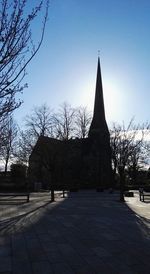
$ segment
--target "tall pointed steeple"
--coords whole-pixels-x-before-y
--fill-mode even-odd
[[[94,107],[93,117],[89,131],[89,144],[90,144],[91,153],[90,157],[94,160],[91,160],[91,165],[89,169],[93,172],[93,179],[99,187],[110,186],[112,181],[111,157],[110,138],[110,136],[107,124],[105,117],[105,112],[103,94],[103,90],[101,73],[100,62],[100,58],[98,57],[97,75],[96,82],[95,98]],[[95,170],[95,174],[94,172],[93,170]]]
[[[106,131],[107,127],[107,126],[105,118],[105,111],[104,106],[103,91],[102,80],[101,73],[100,62],[100,58],[98,57],[97,73],[96,84],[95,97],[94,108],[93,117],[89,132],[89,136],[93,135],[94,132],[97,132],[105,129]]]

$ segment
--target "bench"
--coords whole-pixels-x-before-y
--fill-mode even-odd
[[[17,197],[15,196],[20,197],[20,196],[23,197],[21,196],[26,197],[27,202],[29,202],[30,194],[31,193],[24,193],[26,192],[22,193],[7,193],[3,192],[5,193],[0,193],[0,197],[7,197],[11,196],[12,197]]]
[[[144,200],[145,197],[150,197],[150,192],[147,192],[142,189],[139,189],[139,197],[140,201],[145,202],[145,198]]]

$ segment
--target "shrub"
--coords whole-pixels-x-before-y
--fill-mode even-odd
[[[11,167],[11,176],[12,180],[16,182],[17,181],[21,179],[21,181],[24,181],[26,178],[27,170],[27,166],[22,164],[12,164]]]

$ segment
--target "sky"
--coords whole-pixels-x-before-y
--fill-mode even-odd
[[[69,102],[73,107],[82,106],[87,106],[89,110],[93,111],[95,88],[98,53],[100,49],[101,68],[106,118],[109,126],[113,122],[122,123],[123,120],[127,125],[133,116],[136,122],[142,123],[150,120],[150,59],[150,0],[56,0],[50,1],[50,5],[44,40],[39,52],[28,66],[25,80],[28,84],[28,88],[24,90],[23,95],[20,97],[24,102],[20,108],[15,111],[15,118],[21,126],[24,124],[24,117],[31,112],[32,106],[40,106],[45,103],[51,108],[57,110],[62,102]],[[38,20],[33,29],[33,37],[40,35],[41,28]]]

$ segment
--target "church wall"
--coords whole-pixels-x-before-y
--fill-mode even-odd
[[[111,173],[112,175],[111,166],[110,139],[108,128],[105,118],[105,114],[103,98],[103,92],[101,74],[100,65],[100,61],[98,58],[97,76],[96,83],[95,100],[93,117],[89,132],[89,137],[85,139],[73,139],[66,141],[62,141],[46,137],[40,137],[30,157],[29,170],[29,176],[32,185],[35,180],[42,182],[43,186],[50,186],[70,188],[75,187],[83,188],[92,187],[107,187],[111,185]]]

